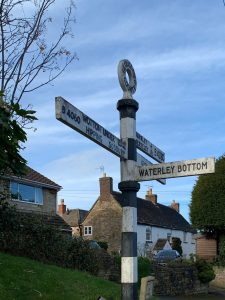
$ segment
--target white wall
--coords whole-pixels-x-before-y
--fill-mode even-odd
[[[179,230],[174,230],[158,227],[151,226],[152,232],[152,241],[153,242],[149,243],[149,247],[153,248],[153,247],[159,238],[167,238],[167,234],[171,234],[171,238],[174,237],[179,237],[182,242],[181,247],[182,245],[183,253],[183,257],[188,259],[190,254],[195,254],[195,241],[192,237],[192,233],[188,232],[186,234],[186,241],[184,241],[184,232]],[[138,223],[137,230],[137,235],[138,251],[138,255],[144,255],[145,253],[146,237],[146,225],[139,225]]]

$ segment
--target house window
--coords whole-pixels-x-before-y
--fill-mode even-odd
[[[84,229],[84,235],[92,235],[92,226],[85,226]]]
[[[146,229],[146,241],[152,241],[152,232],[151,227],[147,226]]]
[[[183,232],[183,242],[186,243],[187,241],[187,232]]]
[[[171,233],[167,233],[167,239],[170,244],[171,242],[171,235],[172,237]]]
[[[12,200],[28,202],[29,203],[39,204],[43,204],[43,193],[42,188],[40,188],[32,186],[19,183],[15,182],[12,181],[10,185],[11,198]]]

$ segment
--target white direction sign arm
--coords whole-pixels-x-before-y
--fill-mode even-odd
[[[67,101],[61,97],[56,97],[56,119],[57,119],[80,133],[98,144],[119,157],[126,159],[127,157],[127,150],[126,143],[121,141],[121,140],[104,128],[99,124],[78,109]]]
[[[165,160],[165,153],[153,144],[140,134],[141,133],[136,132],[136,147],[143,152],[158,162],[164,162]]]
[[[141,166],[152,165],[154,164],[149,161],[139,153],[137,153],[137,166]],[[157,179],[158,183],[159,181],[160,183],[165,185],[166,184],[166,180],[164,179]]]
[[[208,158],[203,158],[190,160],[186,160],[167,163],[149,165],[140,167],[136,167],[135,174],[135,179],[138,181],[145,181],[157,179],[168,178],[183,177],[188,176],[192,176],[210,173],[215,173],[215,157],[210,157]]]

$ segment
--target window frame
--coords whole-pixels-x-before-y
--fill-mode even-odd
[[[36,186],[28,184],[25,183],[12,180],[10,180],[10,196],[12,201],[20,202],[37,205],[42,205],[44,204],[44,200],[43,189],[44,188]],[[28,200],[30,199],[19,199],[20,184],[21,185],[26,186],[34,189],[34,202],[30,201]],[[12,184],[16,184],[17,186],[17,198],[13,197],[12,192]],[[38,198],[38,194],[42,195],[41,196],[41,202]]]
[[[167,240],[171,245],[172,238],[172,234],[173,233],[169,232],[167,234]]]
[[[93,232],[93,230],[92,226],[84,226],[84,236],[91,236]]]
[[[145,238],[146,242],[152,242],[152,227],[150,226],[146,226],[145,233]],[[151,238],[147,238],[148,234],[150,237]]]
[[[188,243],[187,238],[187,232],[184,231],[183,234],[183,243]]]

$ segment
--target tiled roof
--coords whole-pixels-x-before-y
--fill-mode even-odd
[[[65,221],[67,223],[71,226],[73,227],[77,226],[81,224],[88,213],[88,211],[87,210],[77,209],[68,209],[62,216],[62,217]]]
[[[4,177],[8,177],[13,178],[16,180],[18,180],[25,183],[30,183],[37,184],[41,186],[44,186],[49,187],[53,189],[60,190],[61,188],[61,186],[57,184],[43,175],[31,168],[27,166],[27,174],[20,177],[15,176],[11,173],[9,173]]]
[[[159,203],[155,205],[149,200],[145,200],[137,197],[137,220],[138,224],[161,227],[166,228],[191,232],[195,233],[195,230],[191,226],[185,219],[185,218],[174,209],[170,207],[160,204]],[[113,196],[118,202],[122,207],[123,201],[122,194],[118,192],[112,192]]]

